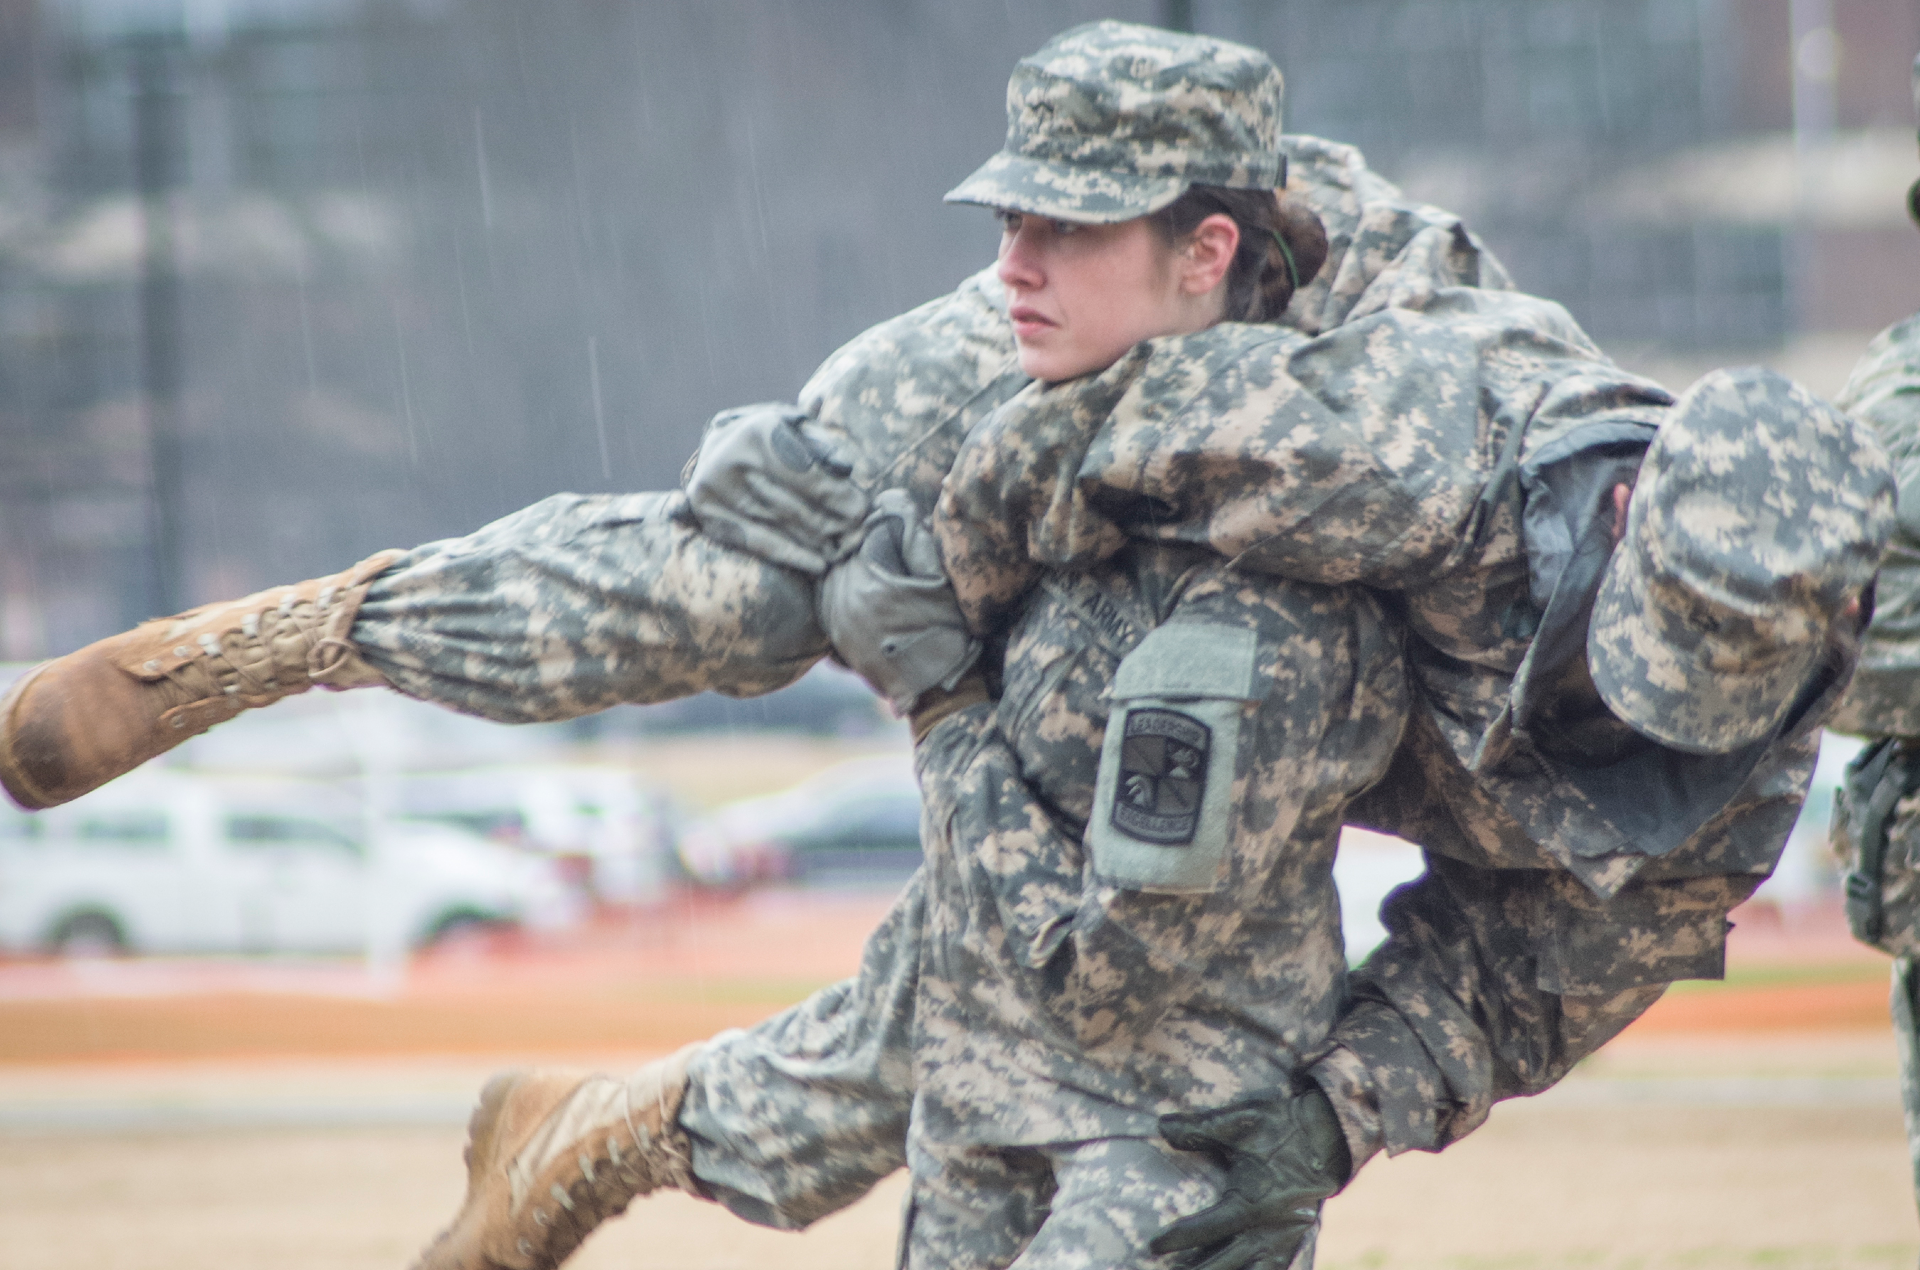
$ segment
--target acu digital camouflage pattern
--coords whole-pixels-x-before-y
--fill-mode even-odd
[[[1835,404],[1874,430],[1891,457],[1897,491],[1897,518],[1880,565],[1873,618],[1863,642],[1859,669],[1832,725],[1838,730],[1865,735],[1920,737],[1920,315],[1906,319],[1874,337]]]
[[[1711,969],[1730,894],[1759,876],[1680,878],[1670,857],[1603,906],[1538,852],[1519,856],[1511,834],[1486,828],[1507,814],[1472,782],[1453,782],[1475,725],[1496,713],[1508,690],[1500,672],[1414,655],[1421,697],[1459,706],[1415,710],[1419,744],[1402,749],[1384,786],[1401,794],[1374,817],[1449,855],[1387,915],[1395,937],[1371,962],[1333,1050],[1314,1068],[1346,1125],[1356,1165],[1378,1149],[1438,1148],[1477,1124],[1494,1098],[1545,1087],[1644,1008],[1665,980]],[[421,547],[375,584],[351,638],[401,691],[484,717],[513,721],[569,718],[624,701],[653,701],[706,689],[747,696],[788,682],[825,651],[810,579],[706,538],[679,493],[553,498],[467,538]],[[721,1130],[695,1148],[695,1174],[749,1220],[800,1226],[859,1193],[899,1164],[907,1095],[879,1056],[907,1062],[899,1031],[910,1024],[910,999],[891,968],[918,969],[919,927],[906,921],[871,949],[859,980],[702,1052],[713,1078],[697,1076],[688,1107],[707,1107]],[[869,331],[832,356],[805,389],[801,403],[820,428],[840,434],[862,489],[906,488],[928,514],[965,435],[1023,387],[1002,294],[989,269],[942,298]],[[1318,278],[1296,295],[1282,325],[1310,335],[1455,285],[1506,288],[1505,271],[1451,215],[1404,200],[1348,146],[1288,136],[1291,193],[1310,202],[1327,226],[1331,253]],[[1698,870],[1725,873],[1739,863],[1709,852]],[[1088,622],[1107,624],[1108,604],[1090,596]]]
[[[788,683],[827,650],[808,579],[702,535],[680,493],[554,497],[463,539],[425,545],[376,581],[351,635],[356,646],[401,692],[507,723],[572,718],[624,701],[656,701],[707,689],[745,697]],[[918,925],[889,924],[899,942],[872,945],[860,976],[759,1027],[706,1047],[700,1063],[731,1063],[723,1078],[695,1079],[688,1106],[710,1108],[714,1133],[694,1150],[696,1175],[747,1220],[798,1227],[847,1202],[898,1166],[904,1149],[905,1093],[862,1060],[882,1053],[908,1063],[897,1037],[910,1020],[910,994],[886,994],[885,965],[917,965]],[[831,356],[804,389],[800,405],[853,461],[852,481],[867,491],[906,488],[928,515],[962,440],[990,411],[1024,387],[1001,289],[988,268],[940,299],[871,329]],[[1311,333],[1337,325],[1350,313],[1450,285],[1507,286],[1505,270],[1452,215],[1407,201],[1348,145],[1294,135],[1281,143],[1291,159],[1289,189],[1322,216],[1331,244],[1320,276],[1295,296],[1283,323]],[[1402,1027],[1399,1054],[1376,1046],[1378,1080],[1444,1092],[1431,1076],[1389,1075],[1387,1063],[1406,1060],[1429,1072],[1428,1060]],[[1357,1068],[1348,1091],[1363,1122],[1375,1075]],[[878,1012],[890,1041],[852,1044]],[[1489,930],[1501,930],[1510,906],[1475,919]],[[799,1060],[808,1056],[842,1068],[827,1075]],[[871,956],[877,946],[899,961]]]
[[[1559,561],[1576,603],[1558,603],[1558,580],[1525,550],[1518,530],[1556,463],[1633,464],[1673,399],[1607,363],[1555,306],[1510,294],[1453,290],[1359,317],[1316,340],[1275,328],[1226,326],[1142,345],[1105,373],[1070,384],[1028,387],[969,439],[945,488],[935,523],[961,603],[984,631],[1026,607],[1050,570],[1097,568],[1149,543],[1181,543],[1233,561],[1236,571],[1398,590],[1410,630],[1416,708],[1392,771],[1348,816],[1422,843],[1433,855],[1429,877],[1397,895],[1386,916],[1391,938],[1355,977],[1363,1006],[1343,1019],[1315,1076],[1331,1086],[1372,1073],[1373,1095],[1335,1100],[1362,1149],[1441,1146],[1479,1123],[1493,1099],[1544,1088],[1648,1005],[1668,980],[1722,974],[1726,915],[1770,871],[1801,802],[1820,721],[1845,677],[1851,633],[1821,631],[1815,650],[1832,665],[1798,666],[1807,688],[1790,733],[1736,758],[1679,772],[1647,755],[1678,792],[1655,836],[1608,801],[1578,758],[1556,759],[1518,730],[1511,709],[1525,695],[1590,697],[1592,715],[1611,718],[1584,678],[1559,685],[1561,662],[1526,671],[1543,612],[1563,611],[1565,666],[1584,667],[1586,615],[1600,572],[1578,579]],[[1611,537],[1610,482],[1571,515],[1573,540]],[[1839,497],[1819,504],[1835,531],[1871,540],[1875,512]],[[1493,1030],[1461,1004],[1496,1000],[1514,1013]],[[1792,394],[1753,404],[1791,416],[1821,409]],[[1395,1057],[1416,1048],[1432,1058],[1426,1070]],[[1874,481],[1870,453],[1859,480]]]
[[[1008,130],[1004,148],[945,198],[1080,222],[1113,223],[1149,214],[1171,203],[1193,184],[1272,189],[1281,185],[1281,75],[1264,53],[1241,44],[1104,20],[1066,31],[1017,64],[1007,88]]]
[[[1613,711],[1640,731],[1682,750],[1720,754],[1757,741],[1777,726],[1823,653],[1834,621],[1872,580],[1893,521],[1893,481],[1886,453],[1867,430],[1776,373],[1752,369],[1711,373],[1687,391],[1649,450],[1632,500],[1625,538],[1607,570],[1590,625],[1588,655],[1596,686]]]
[[[690,1139],[694,1175],[703,1194],[751,1222],[783,1229],[799,1229],[859,1199],[879,1180],[906,1164],[907,1127],[914,1091],[911,1031],[926,908],[924,877],[916,874],[866,944],[858,974],[749,1029],[723,1032],[694,1053],[679,1123]]]
[[[1910,959],[1920,955],[1920,790],[1920,755],[1896,753],[1875,782],[1875,769],[1859,770],[1876,756],[1870,752],[1861,754],[1848,769],[1848,778],[1837,791],[1830,843],[1848,890],[1849,923],[1856,938],[1897,958]],[[1862,919],[1870,908],[1873,928],[1864,930]]]
[[[1332,585],[1355,583],[1409,594],[1409,619],[1419,635],[1450,655],[1511,673],[1525,654],[1532,632],[1516,628],[1507,611],[1525,599],[1529,572],[1520,536],[1516,459],[1529,425],[1554,420],[1659,419],[1672,399],[1662,388],[1611,367],[1558,305],[1515,293],[1457,287],[1360,315],[1315,339],[1280,327],[1223,324],[1197,334],[1146,341],[1101,375],[1061,385],[1032,385],[968,440],[934,522],[962,607],[982,630],[998,622],[1044,568],[1081,568],[1109,557],[1133,540],[1204,545],[1246,571]]]
[[[1180,1270],[1193,1264],[1191,1253],[1156,1257],[1144,1251],[1151,1238],[1173,1220],[1208,1207],[1225,1195],[1224,1171],[1204,1156],[1175,1150],[1157,1138],[1109,1138],[1096,1141],[1009,1150],[919,1145],[911,1160],[917,1187],[904,1218],[902,1258],[905,1265],[981,1270],[1016,1264],[1023,1270]],[[1290,1264],[1304,1270],[1312,1264],[1311,1245]],[[1280,1263],[1261,1262],[1273,1270],[1286,1270]]]
[[[1011,626],[1001,699],[949,716],[922,741],[916,756],[923,792],[928,904],[913,1036],[917,1095],[909,1139],[914,1224],[909,1265],[1005,1265],[960,1238],[921,1233],[973,1230],[971,1214],[996,1198],[963,1191],[945,1171],[952,1160],[1078,1152],[1078,1144],[1154,1137],[1159,1115],[1283,1092],[1324,1048],[1345,1000],[1346,961],[1331,868],[1347,803],[1385,770],[1405,718],[1406,688],[1397,630],[1365,591],[1244,577],[1189,547],[1146,545],[1086,574],[1053,574]],[[1083,848],[1117,669],[1146,634],[1165,625],[1253,632],[1253,679],[1269,691],[1243,709],[1237,747],[1210,760],[1229,765],[1233,789],[1218,886],[1200,895],[1162,895],[1104,882]],[[1076,1262],[1050,1224],[1091,1220],[1058,1195],[1036,1241],[1035,1265],[1156,1265],[1144,1249],[1162,1219],[1193,1212],[1217,1196],[1195,1190],[1192,1208],[1164,1201],[1126,1220],[1127,1202],[1059,1175],[1056,1183],[1106,1231],[1114,1256]]]
[[[786,685],[827,652],[808,578],[703,534],[682,493],[554,496],[467,536],[419,546],[375,582],[352,633],[364,656],[401,692],[482,717],[515,723],[573,718],[625,702],[655,702],[707,690],[748,697]],[[852,461],[851,482],[866,493],[902,487],[928,515],[962,440],[980,421],[1030,381],[1020,372],[1003,290],[988,267],[945,296],[872,328],[831,355],[802,390],[799,404],[824,442]],[[1407,200],[1351,147],[1311,137],[1283,138],[1292,163],[1289,189],[1322,217],[1331,246],[1317,279],[1295,296],[1282,324],[1314,334],[1360,313],[1451,285],[1507,287],[1507,274],[1452,215]]]
[[[504,723],[574,718],[621,703],[663,701],[706,690],[751,697],[791,683],[829,650],[815,605],[816,579],[720,542],[703,532],[682,492],[619,495],[556,495],[466,537],[419,546],[374,585],[352,633],[364,657],[401,692]],[[864,491],[904,487],[928,510],[961,438],[980,418],[1023,386],[1002,293],[989,270],[966,281],[954,292],[868,331],[830,357],[803,391],[800,404],[825,442],[852,460],[851,482]],[[793,552],[818,550],[811,540]]]

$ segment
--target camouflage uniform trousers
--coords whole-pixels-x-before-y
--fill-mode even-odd
[[[1036,1148],[989,1148],[915,1142],[909,1156],[916,1188],[902,1234],[904,1264],[936,1264],[958,1270],[1012,1265],[1024,1270],[1168,1270],[1192,1263],[1188,1252],[1158,1257],[1144,1251],[1149,1240],[1177,1218],[1207,1208],[1224,1196],[1224,1172],[1205,1158],[1172,1149],[1157,1138],[1122,1137]],[[1311,1235],[1291,1264],[1298,1270],[1310,1270],[1314,1260]]]
[[[679,1122],[691,1140],[694,1179],[703,1193],[750,1223],[796,1231],[856,1201],[877,1182],[905,1165],[905,1143],[913,1093],[911,1034],[926,904],[925,877],[918,871],[865,945],[859,973],[750,1028],[723,1031],[702,1047],[693,1060]]]
[[[1859,829],[1864,816],[1857,791],[1845,787],[1839,792],[1832,843],[1840,866],[1878,890],[1879,928],[1873,931],[1854,930],[1862,941],[1893,955],[1890,1008],[1899,1058],[1904,1118],[1917,1196],[1920,1192],[1920,832],[1920,794],[1910,794],[1895,803],[1885,826],[1885,847],[1877,869],[1865,867]]]
[[[912,1155],[906,1146],[912,1098],[911,1034],[925,896],[925,880],[917,873],[881,927],[868,939],[859,974],[749,1029],[721,1032],[696,1055],[680,1120],[691,1141],[695,1179],[704,1196],[753,1224],[796,1231],[856,1201],[888,1174],[909,1165],[932,1202],[911,1204],[902,1227],[902,1248],[938,1249],[944,1265],[1008,1265],[1024,1253],[1020,1266],[1171,1266],[1175,1259],[1126,1260],[1169,1223],[1219,1200],[1223,1175],[1210,1161],[1169,1148],[1157,1137],[1112,1138],[1045,1148],[936,1147],[919,1140]],[[1302,1270],[1314,1263],[1311,1237],[1293,1263]]]

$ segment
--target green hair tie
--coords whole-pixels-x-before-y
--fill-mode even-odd
[[[1298,269],[1292,251],[1277,229],[1272,229],[1270,233],[1284,260],[1288,271],[1293,291],[1298,292],[1300,285]]]

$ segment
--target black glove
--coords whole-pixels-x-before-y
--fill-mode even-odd
[[[822,584],[818,606],[824,627],[840,658],[861,675],[904,716],[923,692],[937,685],[951,689],[977,659],[981,645],[970,636],[931,533],[922,524],[909,494],[896,488],[877,495],[857,553],[831,568]]]
[[[1329,1099],[1316,1085],[1292,1095],[1237,1103],[1210,1112],[1169,1114],[1159,1120],[1162,1137],[1176,1149],[1207,1154],[1227,1170],[1226,1194],[1212,1207],[1173,1223],[1152,1240],[1151,1251],[1158,1255],[1192,1249],[1207,1249],[1209,1255],[1193,1270],[1285,1270],[1316,1226],[1322,1202],[1346,1184],[1351,1172],[1350,1152]]]

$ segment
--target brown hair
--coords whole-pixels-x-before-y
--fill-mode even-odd
[[[1267,322],[1277,320],[1288,306],[1296,289],[1311,282],[1328,256],[1328,242],[1324,227],[1316,214],[1281,191],[1193,185],[1173,203],[1147,218],[1163,241],[1174,245],[1191,234],[1208,215],[1227,214],[1240,229],[1240,241],[1228,272],[1225,318],[1232,321]]]

